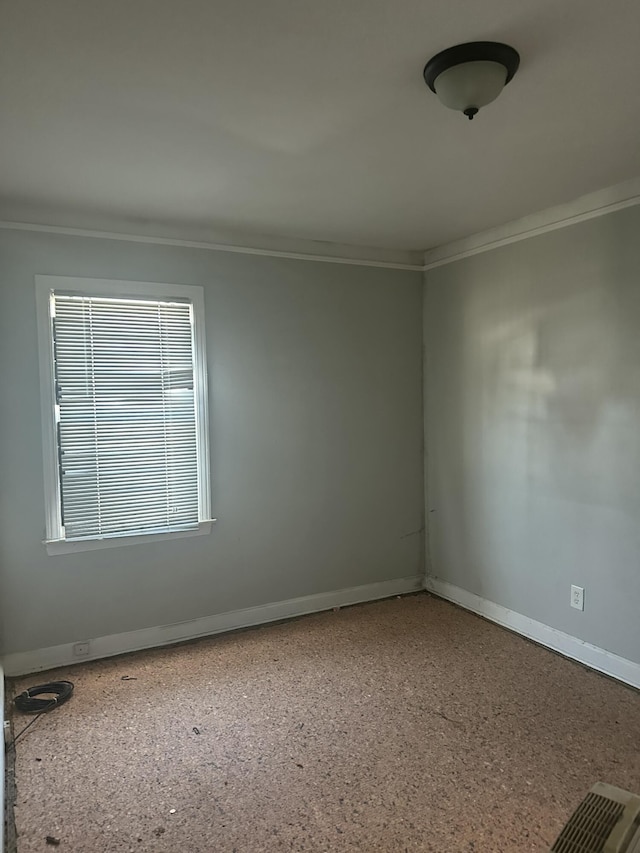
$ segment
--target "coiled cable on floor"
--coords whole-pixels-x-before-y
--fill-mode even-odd
[[[14,748],[17,741],[43,714],[67,702],[73,694],[74,684],[69,681],[63,680],[34,686],[24,691],[14,698],[14,705],[21,712],[36,715],[13,739],[6,749]],[[45,699],[37,698],[44,695],[50,697]]]
[[[73,692],[74,684],[69,681],[56,681],[29,688],[14,698],[15,707],[24,713],[33,713],[37,714],[47,712],[69,700]],[[47,695],[53,697],[46,699],[36,698],[42,695]]]

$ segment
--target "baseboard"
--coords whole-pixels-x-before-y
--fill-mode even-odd
[[[74,642],[35,650],[4,655],[4,668],[7,676],[16,676],[145,649],[168,645],[204,636],[212,635],[339,607],[351,605],[418,591],[424,588],[424,577],[418,576],[391,580],[297,598],[199,618],[188,621],[95,638],[77,638],[78,642],[89,642],[89,654],[80,658],[73,653]]]
[[[426,577],[426,589],[438,596],[486,618],[530,639],[567,657],[636,688],[640,689],[640,664],[624,658],[551,627],[437,578]]]
[[[4,720],[4,706],[5,702],[4,695],[4,674],[2,665],[0,662],[0,704],[1,716],[3,724],[3,742],[0,751],[0,853],[2,853],[4,846],[4,809],[5,795],[4,791],[5,775],[5,768],[4,764],[5,760]]]

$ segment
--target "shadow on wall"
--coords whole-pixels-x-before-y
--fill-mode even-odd
[[[496,589],[522,593],[528,556],[520,558],[520,567],[514,567],[514,557],[530,549],[541,559],[548,559],[551,546],[539,541],[546,536],[555,540],[557,563],[572,565],[582,560],[589,543],[562,529],[555,509],[560,501],[567,507],[567,518],[578,518],[577,504],[606,509],[618,515],[640,510],[640,333],[640,289],[629,282],[629,268],[620,269],[620,247],[635,239],[608,216],[599,221],[598,244],[585,246],[584,256],[561,256],[563,230],[548,236],[556,241],[548,257],[542,254],[548,247],[514,245],[497,253],[495,258],[473,258],[479,273],[451,275],[454,286],[447,295],[434,294],[436,315],[443,311],[444,329],[432,330],[450,358],[437,356],[436,409],[446,411],[446,429],[435,423],[436,455],[444,451],[446,460],[434,459],[435,494],[447,504],[447,519],[446,546],[441,555],[449,566],[464,567],[468,588],[495,601]],[[592,545],[607,553],[607,541],[594,532]],[[447,289],[445,281],[434,286]]]
[[[483,400],[483,433],[490,463],[499,466],[510,460],[512,470],[527,478],[528,488],[594,504],[624,506],[637,492],[637,478],[628,456],[637,429],[640,395],[640,375],[634,366],[640,364],[640,336],[619,334],[623,313],[610,292],[599,289],[576,295],[530,314],[527,318],[493,326],[483,337],[481,348],[485,375],[491,378]],[[621,453],[621,441],[627,436],[626,453]],[[503,458],[506,450],[511,458]]]

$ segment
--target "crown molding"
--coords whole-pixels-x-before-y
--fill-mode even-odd
[[[18,230],[177,247],[287,259],[419,272],[423,272],[491,250],[640,204],[640,177],[580,197],[570,202],[547,209],[426,251],[397,250],[294,238],[283,238],[264,235],[251,235],[228,231],[212,231],[204,226],[167,224],[82,215],[82,221],[90,223],[86,228],[72,224],[81,215],[33,207],[3,207],[4,219],[0,221],[0,229]],[[28,221],[35,218],[46,218],[48,222]]]
[[[533,237],[618,211],[622,209],[640,204],[640,177],[580,197],[568,203],[552,207],[505,224],[435,248],[424,253],[424,271],[448,264],[488,251]]]
[[[155,231],[180,232],[186,236],[173,236],[169,233],[134,233],[130,230],[105,230],[96,228],[3,219],[0,223],[0,229],[36,232],[97,239],[102,239],[168,246],[287,259],[421,272],[423,268],[421,252],[385,249],[299,239],[289,239],[260,236],[237,235],[230,232],[216,232],[212,239],[188,239],[184,231],[191,230],[201,235],[206,229],[163,226],[155,226]],[[154,230],[154,226],[138,226],[138,231]]]

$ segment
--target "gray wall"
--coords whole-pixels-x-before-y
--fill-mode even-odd
[[[635,661],[640,659],[640,209],[635,207],[465,259],[427,272],[425,298],[428,573],[476,594]],[[569,608],[571,583],[585,587],[585,612]]]
[[[421,361],[421,273],[289,260],[53,234],[1,231],[0,236],[0,344],[3,369],[0,373],[0,473],[2,481],[0,516],[1,615],[4,652],[15,652],[194,618],[290,598],[422,573],[421,533],[423,511]],[[34,278],[37,273],[197,284],[205,287],[210,389],[214,527],[212,535],[51,557],[45,554],[43,479]]]

